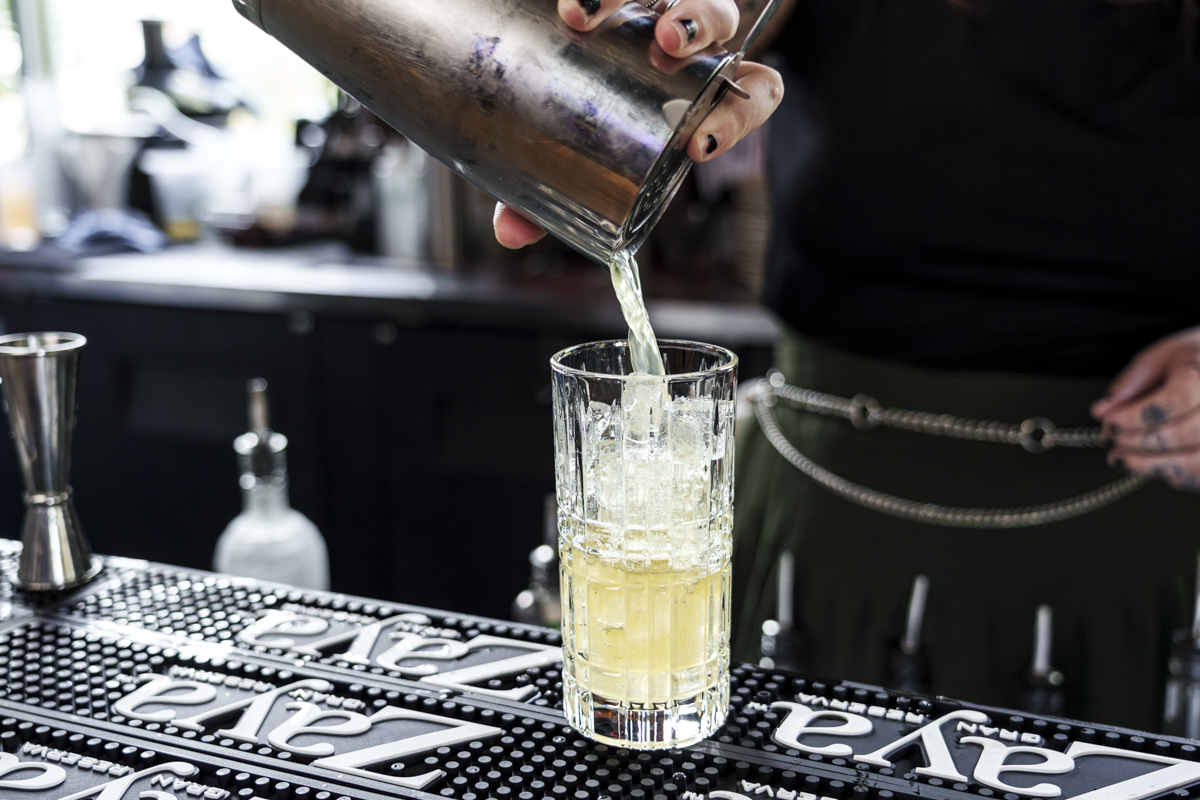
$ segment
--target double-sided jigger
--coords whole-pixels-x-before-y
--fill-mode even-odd
[[[19,588],[31,591],[63,590],[86,583],[100,572],[103,563],[93,556],[78,519],[68,481],[75,416],[75,394],[78,354],[87,342],[83,336],[74,333],[46,332],[0,336],[0,381],[26,490],[23,498],[26,506],[22,536],[23,547],[15,581]]]

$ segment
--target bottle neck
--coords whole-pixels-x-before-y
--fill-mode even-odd
[[[142,20],[145,49],[144,67],[147,72],[172,70],[173,66],[167,54],[163,37],[163,24],[159,21]]]
[[[241,473],[240,484],[243,490],[243,513],[262,520],[278,518],[290,511],[286,459],[287,439],[282,435],[267,430],[263,433],[251,432],[244,434],[235,441],[234,446],[237,453]]]
[[[291,509],[289,501],[286,476],[266,479],[255,479],[250,475],[244,475],[242,480],[243,492],[243,513],[256,518],[269,519],[281,517]]]

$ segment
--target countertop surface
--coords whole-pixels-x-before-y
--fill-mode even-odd
[[[476,800],[486,798],[748,800],[958,800],[1034,797],[1086,800],[1182,800],[1200,792],[1196,741],[1007,710],[847,681],[809,679],[772,665],[735,664],[704,698],[716,729],[707,739],[685,747],[644,751],[622,747],[618,735],[650,730],[596,711],[594,742],[566,724],[562,636],[557,630],[130,560],[106,558],[104,572],[88,586],[33,602],[1,578],[4,660],[0,663],[3,757],[4,797],[12,800],[194,798],[214,800]],[[0,567],[14,571],[19,552],[15,543],[0,541]]]
[[[438,272],[424,266],[353,257],[340,245],[322,245],[278,251],[249,251],[214,245],[178,247],[156,254],[118,254],[79,258],[49,247],[33,253],[0,253],[0,291],[12,297],[81,299],[108,302],[274,313],[300,312],[391,320],[407,326],[439,324],[558,329],[619,336],[625,328],[605,270],[578,267],[536,274],[514,274],[483,270],[461,273]],[[649,299],[647,308],[660,338],[685,338],[752,346],[769,346],[779,329],[770,311],[746,299],[746,291],[730,292],[719,287],[684,287],[692,296],[709,294],[707,299]],[[711,299],[735,295],[734,301]]]

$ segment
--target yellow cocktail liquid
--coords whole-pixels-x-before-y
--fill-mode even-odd
[[[676,738],[702,739],[723,716],[728,697],[727,679],[730,569],[724,547],[718,546],[711,559],[703,551],[672,565],[670,557],[613,558],[583,549],[565,537],[560,541],[562,598],[564,610],[564,696],[576,704],[580,717],[604,720],[608,709],[613,730],[597,732],[634,747],[647,747],[647,728],[667,727],[676,731]]]

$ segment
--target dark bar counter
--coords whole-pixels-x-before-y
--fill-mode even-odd
[[[181,246],[158,254],[78,258],[52,248],[29,254],[0,254],[0,326],[9,331],[66,330],[89,338],[80,363],[73,483],[84,526],[98,551],[209,569],[217,536],[241,508],[232,440],[246,430],[245,383],[253,377],[269,380],[274,428],[288,436],[292,504],[317,524],[329,545],[333,585],[371,596],[504,617],[514,597],[529,584],[528,553],[542,542],[544,496],[554,490],[549,358],[560,348],[626,334],[606,271],[592,266],[446,273],[354,257],[336,244],[279,251]],[[743,379],[765,373],[777,324],[742,291],[678,277],[660,293],[693,298],[650,301],[650,313],[660,336],[723,344],[739,354]],[[0,514],[0,535],[17,536],[22,489],[12,457],[0,459]],[[414,566],[439,563],[447,540],[458,542],[465,556],[452,572]]]
[[[426,265],[397,266],[396,261],[351,255],[341,244],[330,244],[279,250],[250,250],[218,246],[181,246],[156,254],[118,254],[81,258],[51,246],[32,253],[0,253],[0,293],[14,300],[67,300],[264,313],[308,313],[315,316],[369,319],[403,326],[452,325],[491,328],[554,330],[603,338],[623,335],[624,325],[605,269],[588,265],[539,271],[475,269],[462,273],[439,272]],[[751,293],[717,281],[667,277],[657,279],[675,300],[651,300],[647,303],[661,337],[713,341],[740,351],[771,346],[778,328],[771,315],[755,303]]]
[[[687,749],[641,753],[588,741],[567,727],[561,709],[559,632],[461,614],[274,585],[129,559],[106,558],[104,572],[89,586],[58,596],[31,598],[0,579],[4,616],[0,629],[0,795],[7,800],[165,800],[201,797],[210,800],[374,800],[381,798],[480,800],[941,800],[1050,798],[1102,800],[1185,799],[1200,791],[1196,742],[778,672],[743,664],[733,668],[731,709],[726,725],[708,740]],[[0,568],[10,575],[20,545],[1,541]]]

